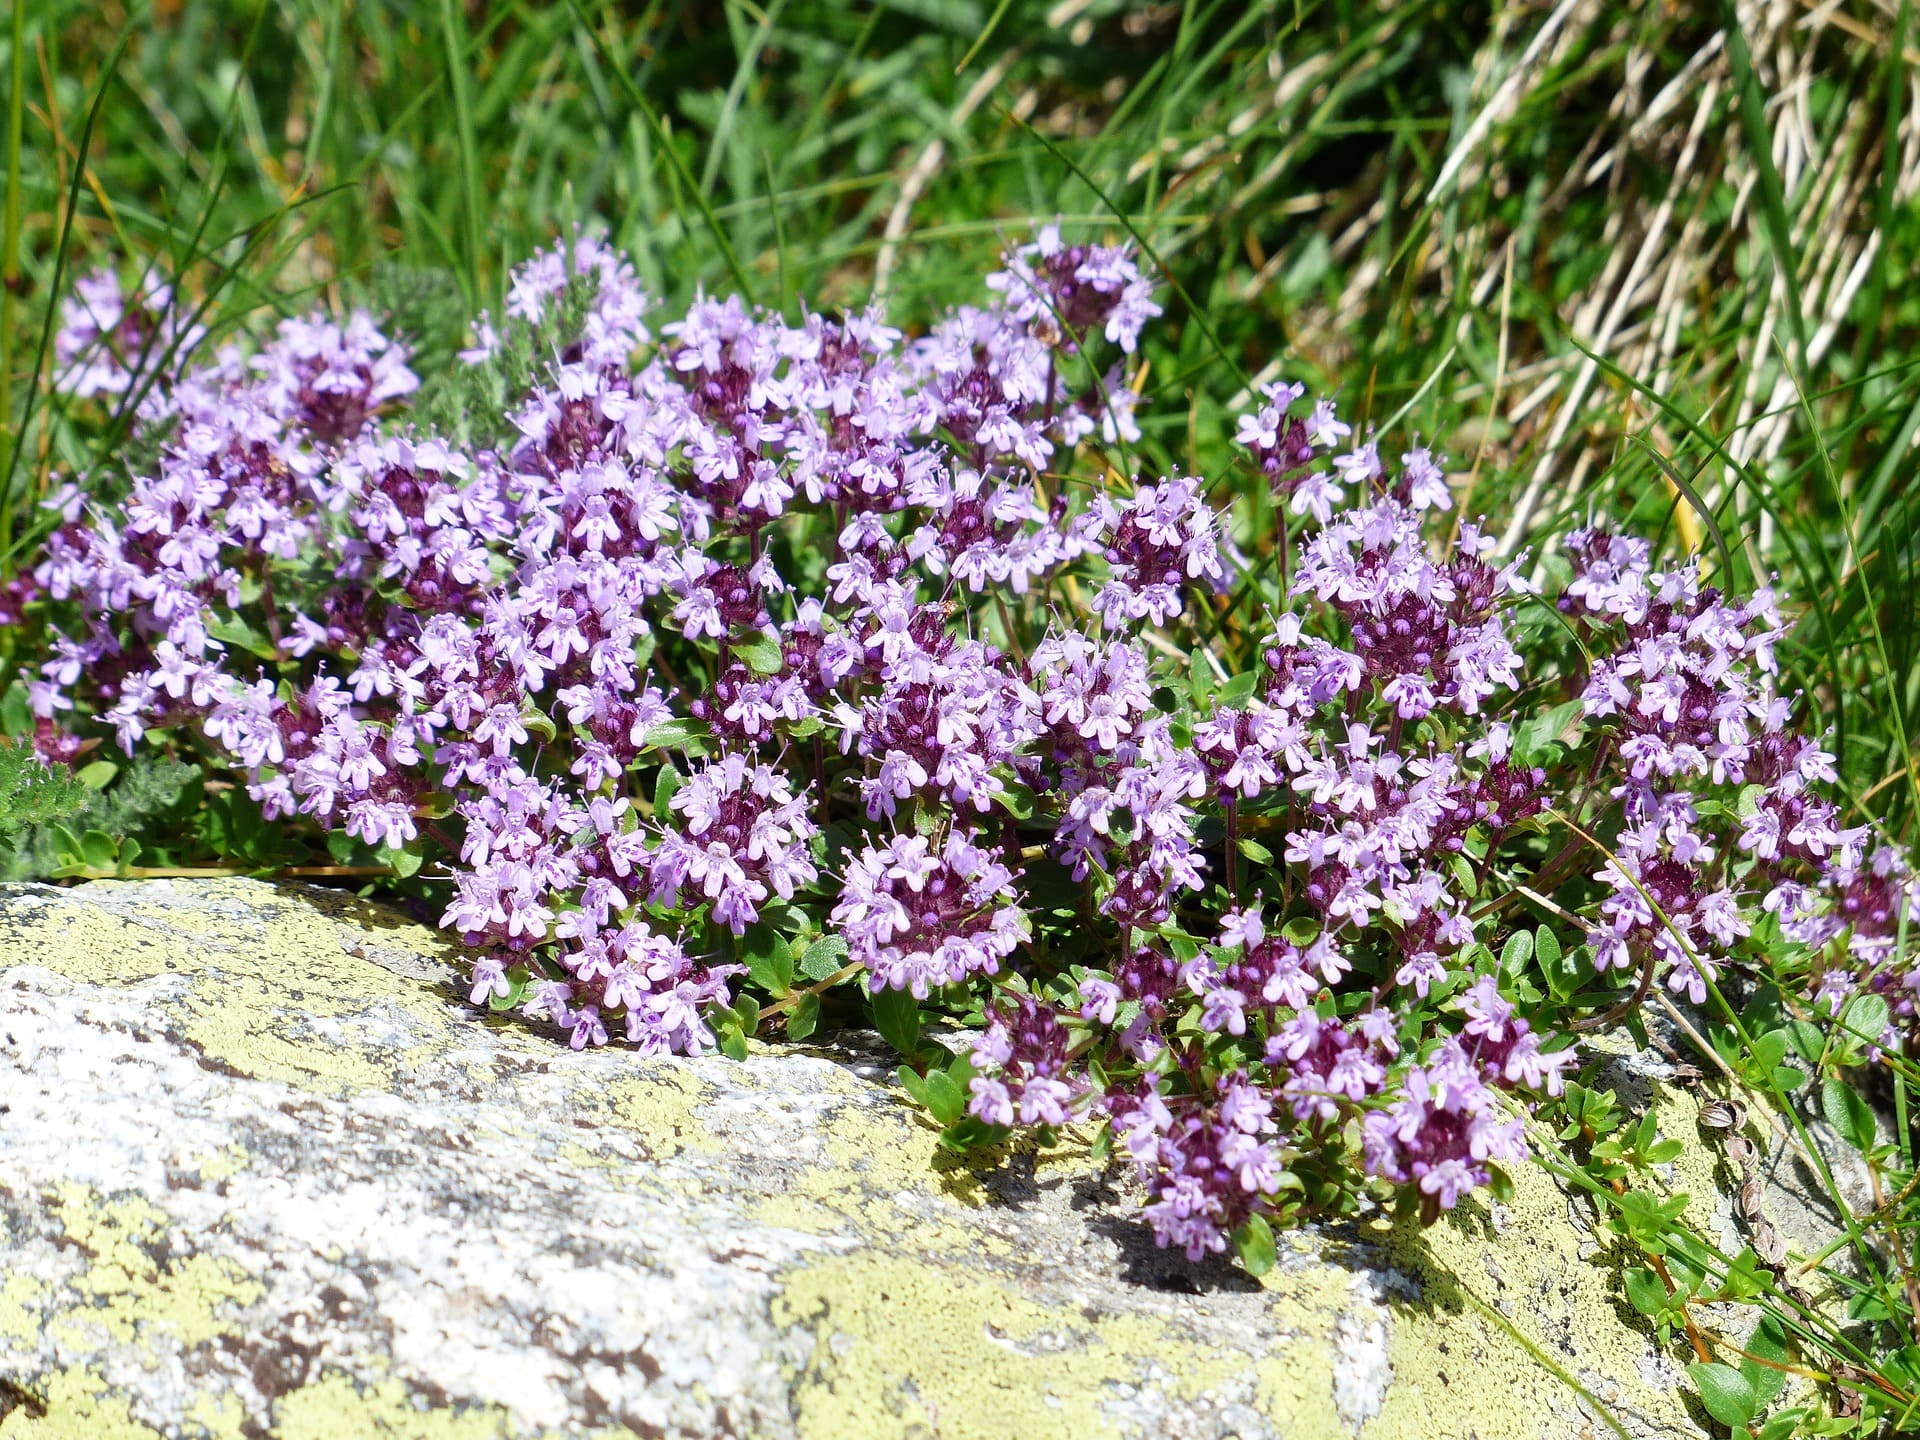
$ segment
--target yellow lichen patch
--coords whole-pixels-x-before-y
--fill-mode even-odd
[[[1322,1264],[1297,1271],[1271,1271],[1262,1283],[1276,1298],[1275,1325],[1289,1337],[1283,1350],[1260,1361],[1254,1368],[1257,1407],[1263,1415],[1285,1419],[1288,1440],[1350,1440],[1335,1407],[1331,1378],[1333,1359],[1331,1334],[1335,1318],[1346,1302],[1349,1277],[1345,1272]]]
[[[0,1342],[11,1339],[33,1342],[39,1334],[43,1324],[39,1309],[47,1297],[47,1287],[27,1275],[13,1274],[0,1281]],[[7,1348],[0,1343],[0,1350]]]
[[[10,959],[47,968],[84,984],[135,984],[169,972],[192,976],[193,984],[157,1004],[181,1022],[182,1033],[208,1060],[247,1075],[328,1092],[388,1087],[405,1068],[407,1050],[420,1043],[448,1041],[461,1017],[432,987],[344,952],[338,914],[374,923],[351,908],[351,898],[290,894],[252,880],[227,879],[201,883],[183,893],[183,905],[144,903],[121,910],[82,892],[67,895],[57,911],[14,913],[4,920]],[[447,946],[420,927],[383,923],[381,942],[432,956],[444,954]],[[372,1017],[381,1022],[378,1040],[358,1045],[355,1034]],[[408,1044],[395,1044],[395,1024],[407,1032]],[[447,1046],[431,1043],[424,1053],[440,1054]],[[190,932],[191,945],[170,937]]]
[[[508,1412],[497,1407],[476,1405],[456,1408],[432,1408],[398,1381],[358,1384],[336,1371],[281,1398],[275,1405],[273,1433],[277,1440],[503,1440],[516,1432]]]
[[[156,1251],[167,1242],[166,1217],[138,1197],[104,1200],[80,1185],[65,1185],[53,1197],[67,1240],[88,1257],[85,1270],[70,1283],[73,1290],[98,1302],[64,1313],[54,1323],[55,1332],[83,1345],[88,1332],[98,1327],[119,1344],[131,1343],[144,1332],[150,1344],[162,1333],[186,1348],[240,1329],[229,1313],[256,1302],[263,1292],[260,1284],[229,1260],[200,1253],[157,1260]]]
[[[805,1440],[883,1440],[914,1435],[938,1435],[943,1440],[1086,1440],[1135,1432],[1108,1405],[1151,1373],[1162,1392],[1186,1402],[1242,1378],[1243,1359],[1221,1348],[1204,1347],[1151,1319],[1051,1309],[1022,1294],[1012,1282],[919,1257],[896,1258],[867,1253],[818,1260],[791,1273],[771,1309],[776,1324],[811,1330],[816,1344],[808,1369],[793,1378],[792,1398],[798,1433]],[[1331,1432],[1289,1426],[1294,1440],[1335,1440]]]
[[[581,1085],[576,1101],[590,1110],[603,1113],[608,1120],[635,1134],[655,1158],[670,1158],[685,1151],[716,1155],[724,1154],[726,1149],[696,1113],[699,1106],[710,1098],[709,1089],[701,1079],[686,1067],[669,1063],[653,1063],[638,1074],[595,1089]]]
[[[33,1386],[37,1397],[44,1405],[44,1416],[31,1415],[25,1405],[15,1409],[0,1422],[0,1440],[160,1440],[160,1433],[133,1419],[127,1399],[116,1394],[103,1377],[90,1370],[78,1367],[61,1370]]]
[[[1592,1239],[1570,1221],[1567,1196],[1538,1168],[1518,1167],[1499,1238],[1486,1208],[1469,1203],[1424,1232],[1410,1222],[1395,1228],[1389,1247],[1397,1265],[1417,1278],[1422,1296],[1416,1303],[1393,1298],[1390,1355],[1394,1379],[1380,1414],[1364,1431],[1369,1440],[1423,1440],[1452,1435],[1494,1440],[1533,1440],[1549,1407],[1567,1411],[1576,1401],[1568,1376],[1591,1391],[1600,1406],[1630,1410],[1644,1422],[1677,1435],[1697,1433],[1676,1395],[1641,1379],[1641,1364],[1654,1354],[1650,1338],[1625,1322],[1612,1270],[1580,1255]],[[1541,1331],[1540,1316],[1554,1316],[1552,1334]]]
[[[215,1395],[203,1391],[194,1395],[183,1408],[183,1418],[190,1425],[203,1426],[210,1440],[245,1440],[247,1415],[244,1407],[236,1396],[230,1393]]]
[[[187,909],[144,904],[135,907],[136,912],[150,918],[165,929],[206,937],[219,937],[223,929],[213,923],[210,916]]]
[[[848,1221],[862,1237],[910,1236],[913,1248],[929,1255],[963,1251],[986,1256],[1012,1255],[1017,1243],[992,1228],[992,1198],[981,1176],[987,1168],[1008,1164],[1010,1154],[989,1152],[962,1159],[938,1145],[938,1129],[903,1097],[897,1105],[877,1107],[842,1072],[830,1072],[822,1089],[847,1093],[862,1102],[832,1106],[809,1126],[821,1139],[821,1159],[798,1170],[781,1196],[765,1201],[756,1213],[768,1223],[820,1233],[843,1229]],[[1085,1143],[1073,1138],[1067,1143],[1028,1154],[1035,1184],[1061,1183],[1091,1174]]]
[[[769,1205],[769,1220],[794,1201],[808,1202],[852,1220],[867,1234],[913,1231],[918,1242],[932,1251],[959,1249],[979,1244],[991,1245],[991,1238],[972,1229],[930,1220],[927,1206],[917,1204],[910,1212],[896,1203],[896,1196],[925,1192],[958,1211],[977,1209],[986,1202],[979,1180],[953,1156],[939,1148],[932,1128],[917,1123],[906,1110],[890,1113],[851,1103],[833,1107],[818,1126],[823,1154],[821,1163],[809,1165],[797,1175],[787,1195]]]
[[[203,948],[173,942],[163,930],[134,924],[95,907],[78,904],[68,895],[56,911],[10,906],[0,917],[0,937],[10,964],[28,964],[46,968],[77,982],[92,984],[138,983],[170,972],[193,973],[204,967],[209,957]]]
[[[937,1146],[937,1132],[903,1101],[892,1111],[874,1109],[870,1090],[863,1104],[851,1077],[835,1070],[827,1073],[824,1089],[848,1095],[848,1102],[831,1108],[820,1127],[823,1148],[830,1163],[860,1172],[864,1188],[880,1193],[927,1186],[938,1174],[948,1180],[947,1191],[953,1199],[972,1205],[984,1203],[973,1177],[953,1164],[939,1164],[945,1153]]]
[[[1331,1355],[1324,1343],[1302,1341],[1284,1354],[1263,1360],[1254,1367],[1258,1411],[1263,1415],[1288,1422],[1284,1432],[1289,1440],[1351,1440],[1350,1432],[1342,1425],[1332,1401],[1332,1389],[1326,1369]]]
[[[817,1234],[853,1232],[868,1242],[884,1237],[911,1234],[914,1247],[928,1256],[963,1251],[986,1255],[1005,1255],[1012,1247],[1003,1239],[977,1227],[962,1225],[958,1213],[941,1213],[947,1208],[936,1199],[930,1204],[913,1204],[918,1197],[908,1194],[903,1205],[901,1191],[877,1192],[868,1188],[871,1182],[855,1167],[842,1160],[828,1166],[808,1165],[795,1173],[783,1194],[763,1200],[753,1211],[755,1218],[770,1225]],[[923,1176],[917,1190],[929,1190],[929,1176]],[[978,1189],[978,1181],[965,1175],[968,1189]]]
[[[210,1185],[229,1179],[247,1169],[251,1162],[252,1156],[244,1147],[237,1145],[227,1145],[197,1161],[197,1168],[201,1184]]]
[[[1684,1219],[1716,1247],[1721,1241],[1715,1201],[1725,1193],[1720,1171],[1723,1162],[1716,1146],[1700,1142],[1699,1121],[1703,1100],[1685,1091],[1662,1087],[1655,1095],[1657,1121],[1661,1135],[1687,1141],[1672,1164],[1672,1179],[1667,1187],[1670,1192],[1689,1196]],[[1763,1151],[1773,1140],[1764,1132],[1770,1112],[1762,1100],[1749,1094],[1742,1096],[1750,1111],[1750,1137],[1760,1141]]]

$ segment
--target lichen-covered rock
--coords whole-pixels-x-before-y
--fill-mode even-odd
[[[1072,1150],[974,1171],[949,1158],[885,1078],[884,1059],[765,1049],[744,1062],[643,1060],[617,1050],[580,1054],[465,1005],[437,937],[377,907],[327,892],[233,880],[8,889],[0,904],[0,1437],[492,1437],[632,1432],[647,1436],[960,1437],[1554,1437],[1702,1435],[1677,1388],[1681,1373],[1620,1303],[1585,1208],[1529,1169],[1510,1205],[1466,1206],[1433,1229],[1375,1227],[1284,1236],[1281,1262],[1262,1284],[1159,1252],[1106,1181]]]

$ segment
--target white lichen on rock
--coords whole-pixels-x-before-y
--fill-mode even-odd
[[[535,1435],[1075,1437],[1575,1437],[1608,1430],[1581,1390],[1630,1436],[1701,1434],[1674,1390],[1679,1371],[1625,1316],[1579,1211],[1538,1172],[1522,1175],[1501,1234],[1471,1204],[1433,1229],[1370,1227],[1290,1235],[1264,1284],[1162,1253],[1081,1151],[1017,1157],[974,1171],[947,1157],[875,1063],[765,1049],[741,1064],[580,1053],[463,1004],[439,939],[387,911],[332,893],[237,880],[10,889],[0,906],[0,1437],[414,1435],[444,1440]]]

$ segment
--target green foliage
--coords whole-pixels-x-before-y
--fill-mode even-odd
[[[1005,1128],[985,1123],[968,1112],[969,1088],[974,1072],[970,1054],[965,1053],[949,1058],[944,1065],[928,1065],[924,1073],[907,1064],[899,1067],[895,1076],[904,1090],[920,1105],[940,1128],[940,1145],[960,1155],[1004,1144],[1010,1134]],[[1035,1134],[1042,1144],[1052,1144],[1052,1138],[1042,1126]]]
[[[1852,1084],[1839,1075],[1829,1075],[1821,1086],[1822,1105],[1827,1119],[1853,1148],[1864,1153],[1873,1150],[1877,1141],[1876,1126],[1873,1112],[1867,1101]]]
[[[1714,1418],[1736,1429],[1745,1429],[1756,1413],[1760,1400],[1753,1385],[1741,1371],[1720,1363],[1695,1363],[1687,1367],[1705,1407]]]
[[[0,742],[0,841],[11,842],[29,830],[77,815],[87,806],[90,791],[67,767],[52,767],[27,744]]]
[[[918,1003],[910,992],[902,990],[881,990],[870,997],[875,1027],[896,1050],[910,1059],[918,1053],[922,1019]]]
[[[199,766],[143,755],[124,763],[95,761],[69,778],[55,774],[52,781],[59,802],[25,815],[15,826],[0,825],[5,848],[0,860],[0,879],[15,880],[62,877],[125,876],[142,863],[165,863],[176,852],[190,813],[203,795]],[[0,744],[0,767],[22,763],[14,757],[25,753],[27,767],[40,762],[22,747]]]

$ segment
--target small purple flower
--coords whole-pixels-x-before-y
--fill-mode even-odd
[[[937,850],[919,835],[896,835],[879,847],[870,846],[851,860],[831,920],[846,938],[851,957],[866,967],[871,990],[907,990],[924,1000],[931,988],[956,983],[978,974],[993,975],[1027,936],[1027,919],[1016,903],[1012,872],[965,832],[956,828]]]

